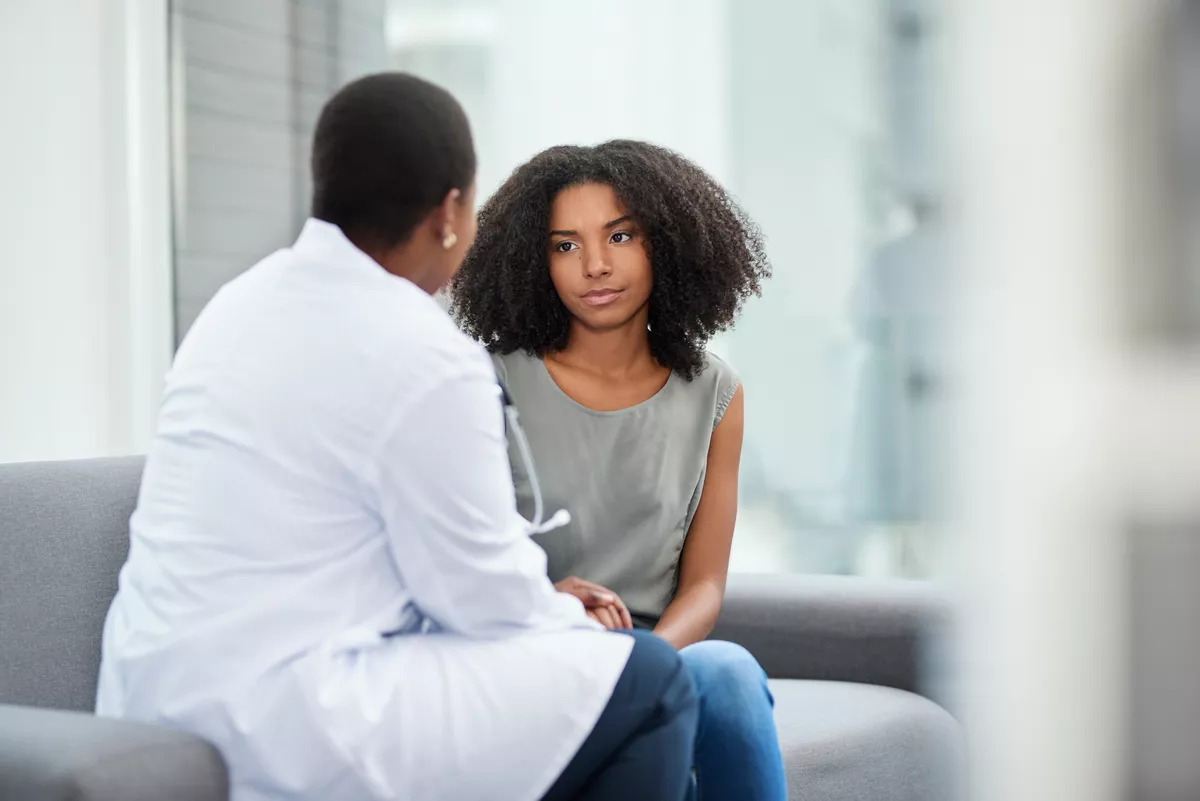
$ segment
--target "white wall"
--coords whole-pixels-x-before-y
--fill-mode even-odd
[[[727,0],[658,0],[652,3],[619,0],[609,3],[564,3],[559,0],[484,0],[440,5],[423,0],[389,0],[387,30],[393,68],[412,71],[449,89],[460,101],[471,120],[479,162],[477,188],[480,202],[490,196],[517,166],[547,147],[563,144],[595,144],[612,138],[638,138],[669,146],[697,162],[722,180],[728,180],[728,105]]]
[[[138,452],[149,436],[172,346],[167,104],[167,0],[6,0],[0,7],[0,96],[5,118],[0,128],[0,461],[70,458]]]
[[[639,138],[675,149],[703,166],[720,180],[727,180],[727,81],[726,2],[722,0],[662,0],[644,4],[562,3],[555,0],[504,0],[496,4],[498,28],[496,37],[492,129],[476,136],[490,148],[481,154],[481,190],[490,191],[485,175],[496,172],[499,183],[512,169],[546,147],[562,144],[593,144],[614,138]],[[489,154],[494,164],[482,161]]]

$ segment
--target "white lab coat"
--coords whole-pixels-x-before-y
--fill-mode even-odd
[[[327,223],[309,220],[294,247],[275,253],[220,291],[192,328],[171,371],[131,530],[131,548],[104,631],[97,713],[164,724],[198,733],[221,749],[231,769],[234,799],[534,801],[551,785],[592,729],[629,655],[632,638],[596,630],[575,599],[555,592],[545,573],[545,554],[531,541],[516,511],[495,374],[484,350],[461,334],[434,300],[403,279],[388,274]]]

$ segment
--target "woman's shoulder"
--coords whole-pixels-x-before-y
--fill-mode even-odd
[[[705,351],[705,364],[700,373],[701,377],[706,377],[715,384],[722,385],[732,384],[736,386],[740,384],[740,378],[737,371],[728,361],[711,351]]]
[[[521,382],[532,368],[537,366],[540,361],[538,357],[530,355],[522,351],[518,351],[506,354],[492,353],[490,355],[498,377],[506,386],[514,382]]]
[[[735,368],[723,358],[710,351],[706,351],[704,365],[698,376],[690,384],[714,404],[714,428],[720,421],[737,391],[741,386],[741,379]]]

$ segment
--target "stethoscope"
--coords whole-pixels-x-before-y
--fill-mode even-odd
[[[529,443],[519,421],[519,414],[503,382],[498,381],[508,430],[516,444],[526,471],[534,504],[534,514],[532,520],[527,521],[529,534],[542,534],[568,525],[571,520],[570,514],[564,509],[557,510],[549,519],[543,521],[544,509],[544,502]]]

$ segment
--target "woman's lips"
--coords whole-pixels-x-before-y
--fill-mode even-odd
[[[606,305],[616,300],[619,296],[623,294],[623,290],[609,289],[602,289],[589,292],[582,297],[583,302],[588,305],[594,307]]]

